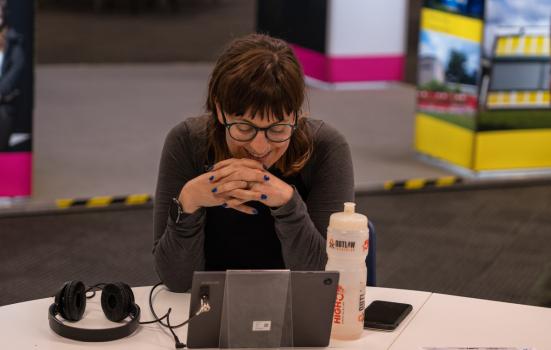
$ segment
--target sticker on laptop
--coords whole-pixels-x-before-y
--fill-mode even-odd
[[[271,321],[253,321],[252,330],[253,331],[270,331],[271,329]]]

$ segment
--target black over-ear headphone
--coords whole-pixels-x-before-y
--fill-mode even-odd
[[[135,304],[134,295],[130,287],[126,284],[121,282],[106,284],[102,286],[101,304],[103,312],[108,319],[114,322],[120,322],[129,316],[131,320],[117,327],[100,329],[90,329],[73,327],[62,322],[56,315],[60,315],[64,319],[71,322],[79,321],[83,316],[86,306],[86,289],[84,285],[81,281],[70,281],[65,283],[55,296],[54,303],[50,305],[48,312],[49,324],[51,329],[60,336],[80,341],[94,342],[109,341],[119,339],[131,335],[138,327],[140,323],[140,310],[139,305]]]

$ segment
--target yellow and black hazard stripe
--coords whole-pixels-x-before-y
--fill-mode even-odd
[[[75,207],[96,208],[107,207],[111,205],[125,205],[129,206],[134,205],[140,205],[148,203],[152,201],[152,196],[148,194],[132,194],[134,195],[122,196],[100,196],[88,198],[73,199],[65,198],[56,200],[56,207],[60,209],[66,209]]]
[[[418,190],[430,188],[440,188],[447,187],[463,183],[463,179],[459,177],[450,176],[432,179],[417,178],[399,181],[386,181],[384,184],[384,189],[388,191],[403,190]]]

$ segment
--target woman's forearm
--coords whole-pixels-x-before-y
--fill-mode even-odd
[[[203,270],[205,265],[204,252],[204,233],[203,229],[204,215],[204,210],[200,210],[185,218],[182,223],[177,225],[169,219],[166,229],[155,246],[153,251],[155,264],[157,272],[161,280],[171,291],[178,292],[186,292],[191,286],[194,271]]]
[[[327,261],[325,236],[319,232],[309,216],[306,205],[295,188],[293,196],[289,202],[283,206],[272,211],[272,215],[275,220],[275,225],[276,231],[281,242],[283,257],[287,268],[294,270],[323,270]]]

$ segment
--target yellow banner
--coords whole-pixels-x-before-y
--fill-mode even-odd
[[[439,119],[434,118],[425,114],[420,113],[416,115],[415,130],[415,149],[420,152],[439,159],[467,168],[471,168],[474,143],[474,132]]]
[[[476,136],[477,140],[475,170],[481,171],[486,170],[499,170],[525,168],[547,168],[551,167],[551,129],[535,129],[533,130],[519,130],[479,132]]]
[[[433,31],[447,34],[475,42],[481,43],[483,25],[481,20],[440,11],[427,8],[423,8],[421,14],[421,29]]]
[[[526,169],[533,168],[551,168],[551,129],[514,130],[474,132],[418,112],[416,117],[415,140],[415,149],[419,152],[460,166],[478,171]]]

